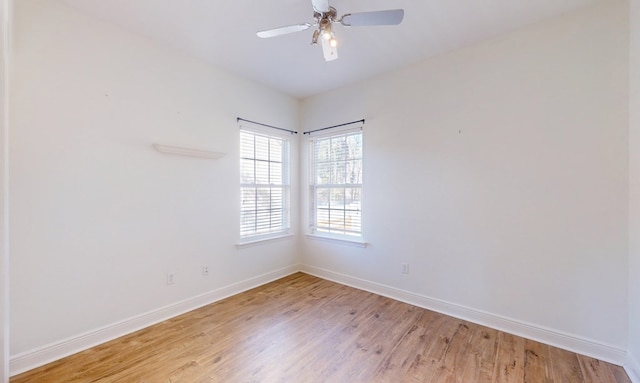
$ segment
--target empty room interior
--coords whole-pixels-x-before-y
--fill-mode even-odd
[[[640,382],[640,0],[491,0],[482,2],[385,0],[161,1],[145,0],[2,0],[1,150],[1,382]]]

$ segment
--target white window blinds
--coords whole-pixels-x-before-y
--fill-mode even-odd
[[[240,232],[243,239],[286,233],[290,226],[289,214],[290,210],[289,197],[290,190],[289,167],[289,141],[285,138],[243,129],[240,131],[241,183],[241,217]]]
[[[314,138],[310,140],[311,165],[310,190],[311,209],[310,216],[310,229],[312,233],[317,234],[325,233],[352,236],[362,236],[362,223],[361,214],[362,202],[362,130],[354,132],[344,132],[329,136]]]

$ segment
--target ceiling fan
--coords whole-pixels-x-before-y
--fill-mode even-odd
[[[337,42],[333,28],[334,23],[339,23],[345,27],[358,26],[397,25],[402,22],[404,15],[404,9],[399,9],[367,12],[349,13],[343,15],[339,18],[335,8],[329,5],[329,0],[311,0],[314,11],[314,22],[290,25],[257,32],[257,36],[263,38],[268,38],[306,30],[311,27],[316,27],[312,37],[311,45],[316,45],[320,39],[325,61],[330,61],[338,58],[337,49]]]

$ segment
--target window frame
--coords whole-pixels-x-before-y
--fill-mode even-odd
[[[239,135],[239,178],[240,184],[239,219],[239,246],[291,236],[291,149],[292,143],[291,134],[274,132],[274,131],[256,127],[248,127],[241,124]],[[258,206],[258,189],[269,189],[269,206],[273,201],[271,191],[275,188],[281,190],[281,207],[275,209],[270,206],[269,219],[273,216],[276,210],[281,223],[280,227],[276,229],[255,230],[249,233],[245,233],[244,215],[248,212],[255,214],[254,220],[257,226],[260,210]],[[268,139],[269,156],[267,160],[256,158],[256,136]],[[269,174],[267,183],[256,183],[257,172],[256,165],[257,161],[266,162]],[[254,157],[244,157],[243,134],[252,135],[254,139],[253,146]],[[276,140],[282,142],[281,162],[271,160],[271,140]],[[254,188],[256,195],[254,199],[255,209],[244,209],[244,190]],[[281,183],[273,183],[270,174],[273,163],[281,163]],[[254,161],[253,182],[245,182],[244,161]]]
[[[310,134],[308,139],[307,146],[309,151],[308,202],[308,210],[307,237],[314,239],[328,240],[334,242],[359,246],[363,247],[367,245],[364,239],[363,215],[364,167],[364,130],[362,125],[359,126],[339,129],[334,129],[330,132],[314,133]],[[317,175],[318,169],[316,159],[316,143],[320,140],[325,140],[354,135],[355,134],[360,134],[360,155],[358,159],[360,163],[360,183],[354,183],[335,183],[331,182],[327,184],[318,183]],[[351,234],[347,234],[346,211],[354,211],[346,208],[346,204],[343,204],[343,209],[335,209],[329,208],[329,210],[345,210],[345,215],[344,230],[337,229],[333,231],[329,228],[318,225],[317,219],[318,215],[317,189],[322,188],[327,188],[358,189],[359,195],[359,208],[357,211],[359,215],[359,226],[360,230]],[[352,161],[355,159],[351,158],[339,161]]]

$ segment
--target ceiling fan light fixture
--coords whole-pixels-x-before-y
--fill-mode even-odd
[[[331,61],[338,58],[337,48],[338,42],[336,38],[332,27],[333,23],[339,23],[346,27],[352,27],[386,25],[397,25],[402,22],[404,15],[404,9],[397,9],[367,12],[347,13],[339,17],[336,9],[328,4],[330,0],[311,0],[314,12],[313,15],[314,23],[301,23],[257,32],[257,36],[261,38],[268,38],[305,30],[311,27],[315,27],[312,38],[311,45],[317,45],[320,41],[325,61]]]

